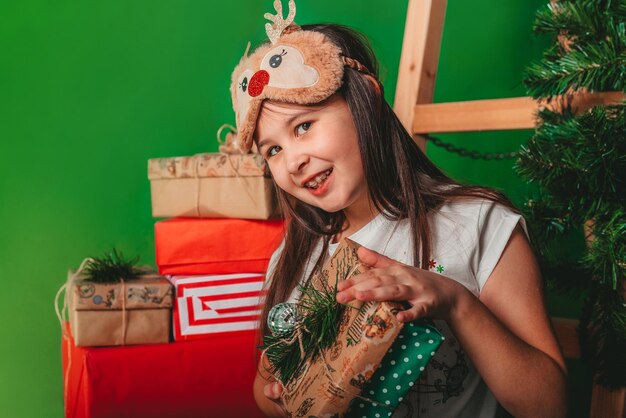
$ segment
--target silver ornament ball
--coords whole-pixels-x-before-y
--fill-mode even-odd
[[[280,335],[292,331],[296,324],[297,318],[297,305],[294,303],[280,303],[272,307],[268,315],[268,326],[273,335]]]

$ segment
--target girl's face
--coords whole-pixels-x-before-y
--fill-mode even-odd
[[[340,94],[335,94],[321,104],[310,106],[264,101],[257,122],[255,137],[259,151],[267,161],[274,179],[279,187],[299,200],[329,212],[345,211],[347,218],[353,212],[369,206],[369,199],[357,139],[357,132],[345,99]]]

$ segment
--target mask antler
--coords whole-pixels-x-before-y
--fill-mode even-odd
[[[273,15],[270,13],[265,13],[264,16],[267,20],[273,21],[273,25],[266,23],[265,26],[267,35],[273,45],[275,44],[282,33],[294,20],[296,12],[295,0],[289,0],[289,12],[287,18],[283,19],[282,3],[281,0],[275,0],[273,4],[277,15]]]

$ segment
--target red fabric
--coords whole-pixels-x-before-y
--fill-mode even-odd
[[[284,234],[283,220],[251,220],[224,218],[173,218],[157,222],[155,228],[156,263],[161,274],[178,275],[224,274],[244,272],[265,272],[271,255],[281,242]]]
[[[66,418],[159,418],[240,417],[253,418],[262,416],[253,399],[252,386],[256,368],[255,332],[239,332],[208,339],[152,345],[109,347],[75,347],[71,338],[63,338],[62,345]],[[71,366],[67,368],[71,356]]]

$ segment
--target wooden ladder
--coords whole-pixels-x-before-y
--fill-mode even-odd
[[[432,104],[447,0],[409,0],[394,103],[394,110],[407,130],[413,134],[419,146],[424,150],[426,146],[425,134],[481,131],[534,129],[537,124],[537,111],[546,107],[554,109],[558,100],[549,103],[535,100],[529,97],[520,97]],[[590,414],[592,418],[626,418],[626,387],[612,391],[594,383],[592,387]],[[552,318],[555,332],[565,358],[580,359],[580,351],[577,330],[578,321],[572,319]],[[626,99],[624,92],[578,93],[572,104],[574,111],[581,112],[597,105],[619,104]]]

